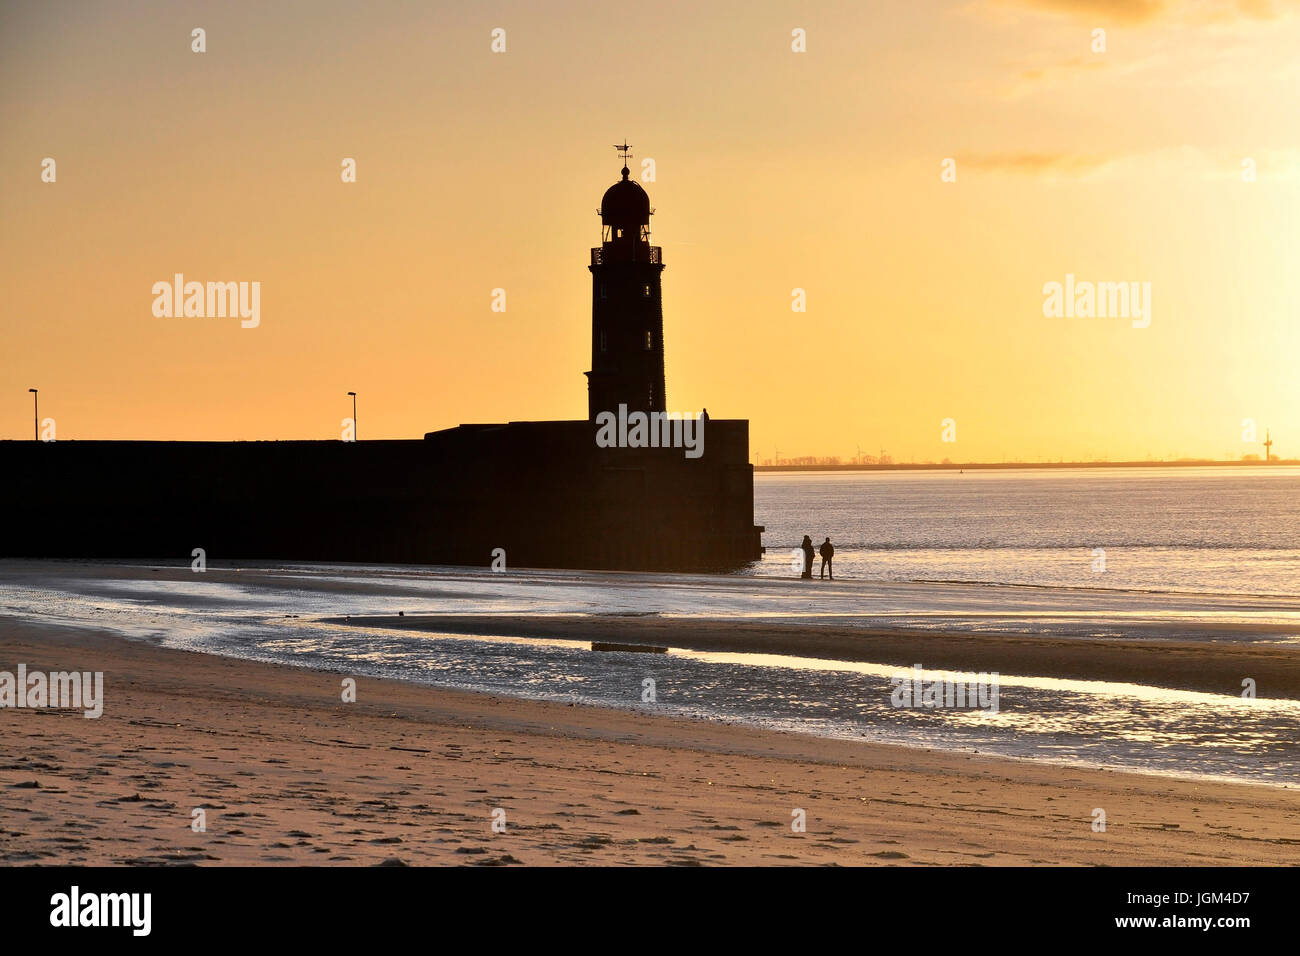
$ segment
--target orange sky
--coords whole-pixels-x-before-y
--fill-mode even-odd
[[[654,242],[663,247],[668,408],[750,419],[753,447],[762,457],[887,451],[898,460],[1239,455],[1262,450],[1241,440],[1244,417],[1272,430],[1275,455],[1300,456],[1300,108],[1300,10],[1295,3],[1060,0],[853,3],[441,3],[7,3],[0,15],[0,248],[5,295],[0,371],[0,438],[30,437],[32,386],[61,438],[337,438],[356,389],[362,439],[411,437],[462,422],[585,416],[590,324],[588,248],[599,242],[598,199],[619,172],[612,144],[627,135],[638,163],[653,157]],[[262,322],[154,317],[152,285],[179,272],[199,281],[260,281]],[[1044,317],[1043,286],[1072,273],[1080,280],[1151,282],[1151,327],[1121,319]],[[342,158],[357,159],[358,183],[340,182]],[[506,28],[507,53],[490,52],[492,28]],[[191,53],[192,28],[207,30],[207,53]],[[807,30],[807,53],[790,51],[793,28]],[[807,290],[808,312],[790,311],[794,287]],[[56,159],[57,182],[41,182],[42,158]],[[941,161],[956,159],[957,182],[940,182]],[[507,312],[491,311],[492,289],[506,289]],[[956,420],[956,443],[941,442],[942,419]],[[1106,53],[1090,50],[1095,27],[1106,29]],[[1258,181],[1242,182],[1242,159],[1255,160]]]

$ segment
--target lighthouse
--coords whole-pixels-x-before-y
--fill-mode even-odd
[[[625,143],[617,147],[624,162],[620,180],[604,192],[599,211],[602,225],[602,245],[591,249],[592,299],[591,370],[585,373],[588,380],[589,419],[594,421],[600,412],[618,413],[621,404],[629,411],[666,412],[661,275],[664,267],[660,248],[651,244],[650,217],[653,211],[646,191],[628,176],[629,145]]]
[[[649,197],[628,171],[629,146],[621,145],[622,177],[605,192],[601,204],[602,243],[591,251],[592,336],[587,420],[475,422],[425,433],[423,439],[357,443],[330,441],[217,442],[0,442],[0,472],[26,507],[7,516],[0,557],[132,558],[187,553],[196,540],[212,553],[259,560],[506,566],[517,567],[645,571],[736,570],[762,558],[762,527],[754,524],[753,466],[749,462],[749,421],[700,415],[689,437],[683,417],[656,443],[630,419],[666,414],[660,249],[651,245]],[[157,473],[174,478],[163,520],[140,523],[135,516],[156,509]],[[602,441],[601,412],[625,422],[616,442]],[[361,513],[365,520],[322,523],[322,515]],[[56,511],[63,517],[55,529],[42,517]],[[249,479],[234,484],[225,479],[232,471]]]

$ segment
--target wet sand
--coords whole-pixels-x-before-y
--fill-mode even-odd
[[[334,599],[355,609],[349,618],[331,608],[301,616],[347,625],[437,633],[640,643],[704,651],[786,655],[933,669],[996,671],[1003,675],[1117,682],[1238,696],[1245,678],[1254,679],[1259,698],[1300,700],[1300,601],[1262,596],[1124,592],[853,581],[808,593],[795,582],[763,578],[514,572],[509,578],[466,569],[421,571],[359,567],[211,568],[199,577],[182,565],[1,561],[0,574],[9,586],[76,596],[84,602],[73,614],[111,630],[124,623],[120,614],[98,615],[97,598],[117,608],[123,598],[196,612],[229,611],[241,614],[241,623],[279,620],[286,609],[301,611],[306,600]],[[647,592],[693,610],[687,613],[622,613],[646,600]],[[533,609],[500,611],[498,602],[525,591]],[[569,613],[572,604],[588,605],[595,596],[604,601],[602,612]],[[911,603],[944,609],[940,613],[908,614]],[[1042,621],[1043,633],[1019,633],[1027,621]],[[547,609],[548,600],[570,605],[558,613]],[[194,585],[218,585],[210,597]],[[133,622],[137,628],[150,615],[138,612]],[[431,605],[447,609],[436,614],[420,613]],[[1093,604],[1107,608],[1090,621]],[[748,616],[735,610],[747,607],[762,609]],[[1079,632],[1096,628],[1106,637]]]
[[[583,706],[519,700],[360,678],[356,704],[340,701],[342,675],[203,655],[86,631],[0,620],[0,669],[104,671],[105,715],[89,721],[76,712],[0,709],[0,862],[8,864],[529,864],[1002,864],[1288,864],[1300,860],[1300,790],[1191,781],[835,740]],[[205,808],[207,832],[192,832],[191,811]],[[1094,808],[1106,811],[1107,831],[1092,832]],[[795,809],[806,811],[806,833],[791,830]],[[505,833],[491,831],[496,808],[505,810]]]
[[[821,624],[786,625],[768,621],[702,620],[636,615],[558,616],[415,615],[327,618],[356,627],[419,630],[440,633],[622,642],[706,651],[798,656],[909,667],[918,662],[928,668],[1127,683],[1239,696],[1244,677],[1256,680],[1258,698],[1300,699],[1300,646],[1295,644],[1163,639],[1058,638],[1023,635],[931,633]]]

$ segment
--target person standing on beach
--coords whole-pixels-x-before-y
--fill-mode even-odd
[[[811,579],[811,571],[815,556],[815,550],[809,535],[805,535],[801,546],[804,557],[804,568],[800,578]]]
[[[820,554],[822,559],[821,568],[821,578],[826,578],[829,573],[829,578],[833,581],[833,571],[831,565],[834,552],[834,548],[827,536],[820,548]]]

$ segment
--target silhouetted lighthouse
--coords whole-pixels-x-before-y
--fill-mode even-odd
[[[586,372],[589,391],[589,420],[603,411],[617,412],[621,403],[631,411],[666,411],[661,290],[662,257],[660,248],[650,245],[650,206],[648,194],[638,183],[629,179],[627,143],[618,148],[624,161],[621,180],[606,190],[601,202],[602,246],[591,249],[592,297],[592,348],[591,371]]]

